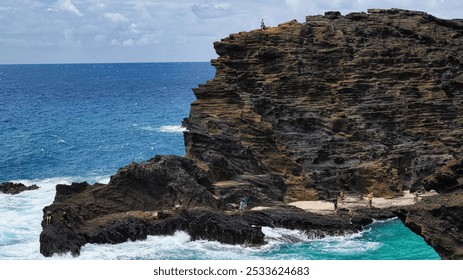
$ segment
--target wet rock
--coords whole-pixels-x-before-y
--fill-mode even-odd
[[[442,259],[455,259],[459,260],[463,259],[463,190],[457,190],[455,191],[446,193],[436,196],[423,198],[423,200],[416,204],[396,211],[394,212],[403,222],[410,229],[417,234],[422,236],[427,243],[435,249]]]
[[[28,186],[27,186],[21,183],[5,182],[1,184],[0,185],[0,192],[7,194],[11,194],[14,195],[20,193],[24,191],[33,190],[39,189],[39,186],[35,185],[36,184]]]

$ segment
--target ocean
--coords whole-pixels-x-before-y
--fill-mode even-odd
[[[208,63],[129,63],[117,64],[0,65],[0,182],[12,181],[38,185],[41,189],[13,195],[0,194],[0,260],[44,259],[39,252],[39,237],[41,230],[42,209],[53,202],[56,184],[85,181],[90,182],[108,182],[111,175],[127,163],[147,160],[157,154],[185,155],[181,121],[188,116],[191,103],[195,98],[191,89],[214,77],[215,69]],[[419,237],[403,226],[397,218],[385,221],[378,221],[354,234],[313,240],[300,231],[277,228],[262,228],[268,243],[259,247],[222,244],[214,241],[192,241],[186,232],[178,232],[171,236],[151,236],[144,240],[113,245],[105,244],[89,244],[83,247],[79,259],[113,260],[118,259],[211,259],[215,260],[232,259],[261,259],[384,260],[397,259],[416,260],[439,259],[438,254]],[[70,255],[52,257],[56,259],[73,259]]]

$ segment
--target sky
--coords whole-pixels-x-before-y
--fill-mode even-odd
[[[293,0],[228,0],[223,1],[215,0],[0,0],[0,64],[73,63],[167,62],[200,61],[209,61],[217,56],[213,48],[213,43],[231,34],[259,28],[262,18],[268,27],[295,19],[301,22],[305,22],[305,16],[322,14],[326,11],[339,11],[343,14],[365,11],[370,8],[399,8],[423,11],[444,19],[463,18],[463,1],[459,0]]]

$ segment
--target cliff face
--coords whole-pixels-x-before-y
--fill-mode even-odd
[[[392,9],[394,10],[371,10],[367,13],[354,13],[343,16],[336,12],[330,12],[322,16],[308,16],[305,23],[289,22],[273,28],[233,34],[214,45],[219,58],[211,62],[217,69],[216,78],[194,90],[197,100],[192,104],[185,137],[187,156],[196,160],[208,173],[212,181],[235,180],[256,188],[249,177],[268,176],[284,182],[284,186],[271,192],[287,201],[326,198],[342,189],[362,193],[373,192],[377,196],[392,197],[400,195],[403,189],[417,189],[423,185],[423,180],[448,162],[462,157],[463,113],[463,21],[438,19],[425,13]],[[257,191],[263,194],[266,190],[257,186]]]
[[[70,186],[58,186],[55,201],[44,209],[43,230],[40,237],[41,253],[46,256],[67,252],[77,254],[84,243],[113,243],[145,238],[148,234],[171,234],[177,230],[185,230],[195,239],[207,239],[230,243],[263,244],[264,238],[258,226],[275,226],[301,229],[319,235],[358,230],[373,218],[390,217],[391,213],[370,209],[362,209],[350,225],[348,216],[311,214],[287,205],[291,201],[302,200],[333,199],[342,190],[360,194],[372,192],[377,196],[393,197],[402,195],[402,189],[435,189],[452,197],[463,183],[461,167],[463,130],[463,21],[438,19],[425,13],[392,9],[342,15],[332,11],[322,16],[309,16],[303,24],[293,21],[275,27],[233,34],[214,45],[219,57],[211,62],[216,68],[216,77],[194,90],[197,99],[191,106],[190,116],[183,122],[188,129],[185,133],[186,157],[158,156],[146,162],[122,167],[107,185],[74,184]],[[445,258],[460,258],[461,237],[450,232],[451,237],[460,242],[444,242],[439,231],[445,231],[451,225],[460,230],[462,220],[441,207],[447,200],[434,199],[420,202],[430,207],[395,209],[396,213],[416,232],[422,235]],[[267,206],[271,208],[236,215],[237,204],[245,195],[249,197],[250,206]],[[444,225],[427,235],[435,219]],[[451,205],[451,211],[461,211],[461,203]],[[434,219],[420,219],[422,214]],[[437,246],[443,242],[450,246]]]
[[[463,259],[463,160],[458,161],[452,161],[440,168],[432,175],[425,179],[425,184],[428,188],[432,188],[440,191],[442,195],[424,198],[417,204],[399,209],[393,212],[402,220],[404,224],[417,234],[421,235],[427,243],[435,249],[443,259]]]
[[[463,260],[463,190],[458,190],[453,192],[443,194],[438,196],[427,198],[413,206],[405,208],[395,212],[405,225],[417,234],[422,236],[426,242],[436,250],[443,259],[448,259]]]

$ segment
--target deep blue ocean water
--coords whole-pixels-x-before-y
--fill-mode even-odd
[[[184,154],[182,119],[188,116],[190,104],[195,98],[191,89],[213,77],[216,70],[208,63],[139,63],[130,64],[0,65],[0,182],[11,181],[40,185],[40,190],[25,192],[15,196],[0,193],[0,259],[40,259],[38,238],[41,230],[42,209],[54,200],[54,186],[58,183],[70,183],[74,181],[105,182],[121,167],[131,162],[147,160],[157,154]],[[90,244],[83,247],[80,259],[439,259],[434,250],[396,219],[375,223],[356,234],[318,239],[310,239],[301,232],[282,229],[263,228],[268,244],[261,247],[232,246],[208,241],[190,241],[187,233],[179,232],[172,236],[153,236],[144,241],[129,242],[115,245],[98,245]],[[69,256],[60,256],[56,258],[72,258]]]

